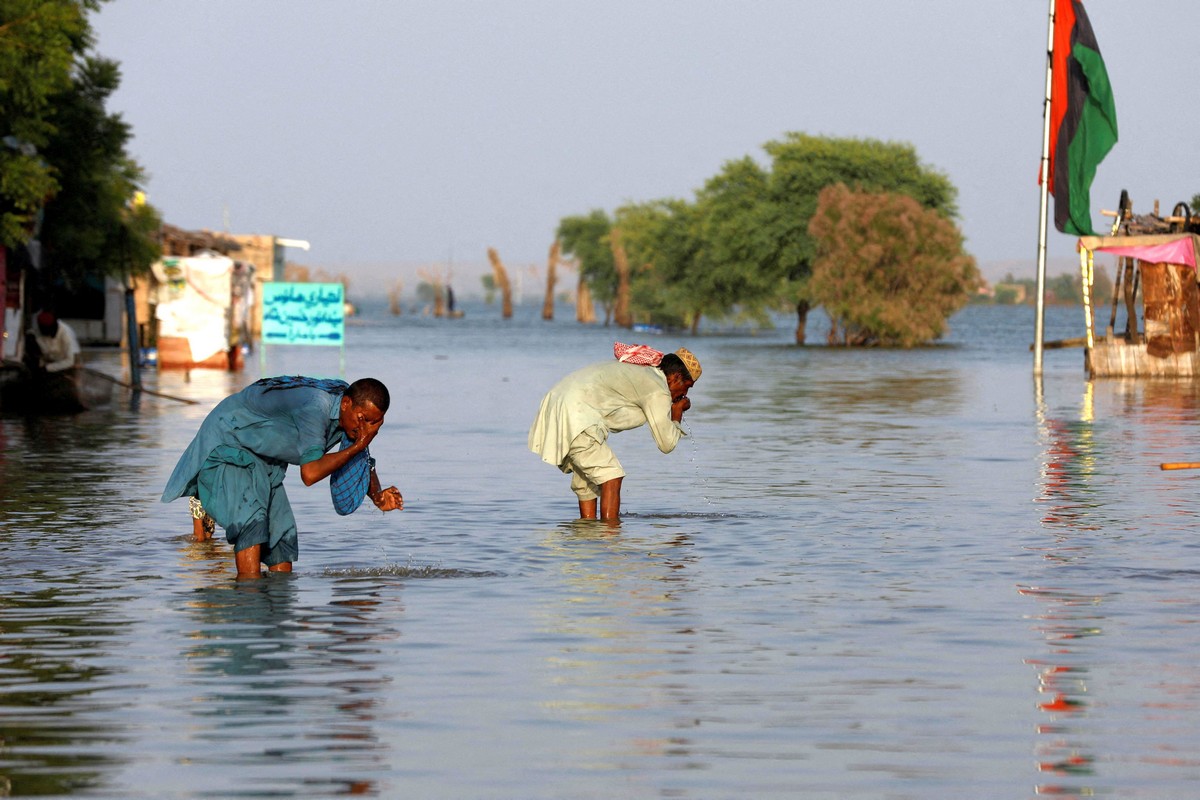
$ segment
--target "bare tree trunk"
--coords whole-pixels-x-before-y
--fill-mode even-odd
[[[402,302],[403,280],[395,280],[391,285],[389,292],[389,300],[390,310],[393,315],[400,315],[402,312]]]
[[[496,285],[502,292],[502,317],[507,319],[512,317],[513,312],[511,287],[506,270],[503,265],[497,252],[494,248],[488,248],[487,253],[492,266]]]
[[[581,273],[578,280],[576,298],[576,318],[578,322],[588,324],[594,324],[596,321],[596,316],[594,303],[592,299],[589,285]]]
[[[442,277],[431,272],[425,269],[419,269],[418,274],[422,279],[432,287],[433,297],[433,305],[432,314],[437,318],[444,316],[445,308],[443,285]],[[429,313],[427,306],[425,313]]]
[[[698,329],[702,314],[698,311],[694,313],[691,323],[690,330],[692,336],[696,336],[698,333]]]
[[[613,321],[618,325],[628,328],[632,326],[631,303],[630,274],[627,255],[622,242],[619,229],[614,228],[611,233],[611,243],[618,282],[613,312]]]
[[[541,316],[545,320],[553,320],[554,314],[554,290],[557,279],[556,272],[557,263],[559,259],[560,244],[556,239],[550,249],[548,259],[546,292]]]
[[[805,344],[807,317],[810,307],[809,302],[801,300],[797,302],[796,310],[798,319],[795,334],[795,340],[796,344],[801,345]]]

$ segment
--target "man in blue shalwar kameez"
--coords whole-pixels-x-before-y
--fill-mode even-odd
[[[352,513],[367,496],[383,511],[403,509],[403,498],[395,486],[382,489],[367,449],[382,425],[391,400],[384,384],[368,377],[350,384],[337,380],[292,376],[262,379],[220,402],[210,413],[180,459],[162,495],[163,503],[182,497],[192,497],[195,539],[209,539],[213,527],[202,524],[208,517],[225,529],[227,539],[234,547],[238,577],[258,577],[264,562],[271,571],[289,572],[298,555],[297,525],[282,483],[289,463],[299,465],[302,480],[307,487],[330,476],[334,505],[340,514]]]

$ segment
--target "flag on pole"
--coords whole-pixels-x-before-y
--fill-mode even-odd
[[[1089,193],[1097,167],[1117,141],[1117,120],[1111,85],[1091,25],[1080,0],[1055,0],[1055,10],[1051,67],[1052,72],[1050,149],[1048,167],[1055,204],[1054,218],[1056,230],[1073,235],[1094,235],[1090,213]]]

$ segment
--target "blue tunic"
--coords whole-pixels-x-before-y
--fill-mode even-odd
[[[345,440],[339,421],[340,402],[347,385],[343,382],[297,378],[264,379],[221,401],[209,414],[177,464],[162,495],[162,503],[181,497],[197,495],[206,512],[226,530],[226,538],[238,551],[257,544],[264,545],[263,561],[269,565],[293,561],[299,556],[296,522],[282,484],[288,464],[300,465],[314,461]]]

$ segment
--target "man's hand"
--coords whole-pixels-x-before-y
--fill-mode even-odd
[[[372,501],[380,510],[385,512],[393,510],[403,510],[403,498],[400,492],[395,486],[391,486],[376,493],[370,496]]]
[[[358,415],[357,427],[355,432],[356,436],[350,449],[356,452],[360,452],[368,447],[379,431],[383,423],[382,419],[374,423],[368,420],[364,419],[362,415]]]
[[[671,417],[674,422],[681,422],[684,412],[691,408],[691,404],[690,400],[686,394],[674,399],[671,408]]]

